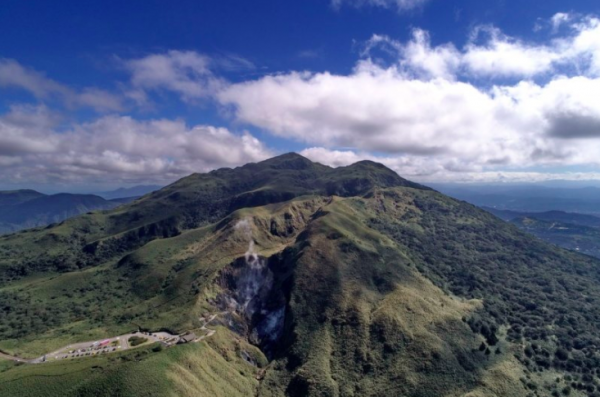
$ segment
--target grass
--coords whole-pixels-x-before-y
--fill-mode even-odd
[[[378,205],[375,201],[360,199],[335,200],[321,210],[325,214],[310,223],[303,238],[311,243],[298,242],[299,255],[294,272],[295,283],[290,294],[290,309],[295,320],[290,345],[285,356],[272,362],[260,392],[260,396],[343,395],[377,396],[382,395],[460,395],[476,388],[482,382],[479,374],[512,359],[509,353],[488,356],[478,350],[483,338],[472,332],[464,320],[482,308],[482,301],[453,298],[417,272],[412,262],[391,239],[368,226],[369,215]],[[516,377],[512,386],[522,393],[524,389]]]
[[[34,365],[20,365],[8,364],[6,369],[0,361],[0,395],[5,396],[39,397],[50,396],[182,396],[247,396],[257,387],[256,374],[257,369],[246,363],[235,351],[240,348],[232,339],[228,330],[220,329],[211,344],[201,343],[175,347],[158,352],[153,351],[153,345],[133,351],[80,359]]]
[[[247,239],[234,233],[233,225],[240,219],[251,217],[255,223],[257,248],[261,254],[270,255],[282,250],[291,242],[295,234],[286,235],[290,227],[298,232],[323,202],[320,198],[302,197],[287,203],[241,210],[228,217],[225,224],[214,224],[187,231],[175,237],[155,240],[134,251],[118,262],[108,262],[98,266],[44,277],[40,274],[28,276],[0,288],[0,296],[11,302],[11,310],[4,319],[5,324],[12,322],[12,327],[0,325],[0,335],[5,334],[0,340],[0,349],[24,357],[36,357],[70,343],[105,338],[133,331],[139,327],[152,330],[169,329],[175,332],[199,327],[198,316],[205,308],[200,297],[207,293],[217,272],[247,250]],[[271,219],[279,224],[281,236],[273,236],[266,225]],[[32,324],[29,313],[32,309],[43,314],[44,322]],[[292,213],[295,220],[284,219],[287,213]]]

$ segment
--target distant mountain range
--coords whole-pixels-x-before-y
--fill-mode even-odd
[[[119,188],[115,190],[111,191],[101,192],[94,193],[94,194],[103,198],[109,200],[120,198],[135,197],[139,197],[152,192],[158,190],[162,188],[162,186],[156,185],[139,185],[128,188]]]
[[[583,214],[560,211],[530,212],[523,212],[497,209],[483,206],[482,208],[487,211],[492,213],[503,220],[510,221],[519,218],[533,218],[544,221],[553,222],[559,222],[588,227],[596,228],[600,228],[600,217],[592,215]]]
[[[96,210],[112,209],[126,202],[132,201],[136,198],[107,200],[99,196],[86,194],[72,194],[64,193],[48,195],[31,190],[0,191],[0,234],[15,232],[24,229],[43,226],[60,222],[73,216]]]
[[[435,189],[452,197],[469,202],[478,206],[482,206],[503,210],[508,210],[526,212],[541,212],[558,210],[562,211],[589,214],[600,214],[600,188],[591,186],[573,188],[538,186],[540,185],[478,185],[442,184],[431,184]]]
[[[600,258],[600,217],[585,214],[569,213],[561,211],[535,212],[523,212],[500,210],[488,207],[482,207],[482,208],[498,217],[515,225],[522,230],[532,234],[543,240],[564,248]]]
[[[48,195],[29,189],[9,191],[0,191],[0,234],[10,233],[29,228],[46,226],[50,224],[60,222],[74,216],[92,211],[111,209],[125,203],[131,202],[137,198],[160,188],[156,185],[141,185],[128,188],[120,188],[115,190],[93,194],[77,194],[63,193]]]

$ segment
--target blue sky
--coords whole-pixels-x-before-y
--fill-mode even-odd
[[[600,86],[600,8],[595,1],[534,1],[351,0],[255,1],[63,1],[59,2],[7,0],[0,11],[0,161],[1,189],[24,187],[77,190],[147,183],[167,183],[189,173],[260,160],[282,152],[297,151],[314,160],[336,166],[367,158],[383,162],[407,178],[425,182],[529,182],[555,179],[600,180],[600,106],[592,92]]]

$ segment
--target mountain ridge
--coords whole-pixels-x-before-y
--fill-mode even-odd
[[[333,169],[290,154],[259,163],[192,175],[116,209],[77,216],[51,227],[0,237],[0,301],[9,302],[10,311],[0,310],[0,349],[12,354],[38,355],[73,342],[124,334],[135,329],[201,332],[202,318],[212,318],[216,334],[201,343],[154,352],[117,354],[106,359],[127,378],[115,383],[115,374],[92,369],[95,358],[51,362],[39,367],[12,367],[0,373],[0,393],[28,395],[25,381],[1,382],[8,379],[26,379],[37,388],[44,387],[25,375],[51,370],[71,374],[64,377],[74,395],[166,395],[177,389],[177,395],[338,396],[510,396],[593,395],[599,382],[600,342],[595,330],[600,317],[600,261],[548,245],[480,209],[404,179],[381,164],[367,162]],[[129,388],[143,378],[154,389]],[[208,356],[215,367],[199,365]],[[227,379],[237,379],[234,392]]]

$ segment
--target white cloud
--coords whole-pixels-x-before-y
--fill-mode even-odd
[[[211,58],[192,52],[170,51],[165,54],[153,54],[140,59],[130,60],[125,63],[132,74],[132,85],[137,88],[146,89],[164,89],[180,93],[185,100],[201,98],[209,95],[220,85],[220,81],[212,72],[209,67]]]
[[[561,54],[560,49],[543,45],[534,45],[525,43],[502,34],[501,30],[491,27],[480,27],[475,31],[474,40],[483,33],[488,34],[488,41],[483,45],[478,45],[473,42],[467,44],[463,52],[462,63],[467,71],[477,75],[490,76],[505,76],[528,77],[547,72],[551,70],[554,63],[564,58],[564,54]]]
[[[23,89],[30,92],[37,97],[42,98],[55,94],[65,95],[68,89],[60,84],[46,77],[42,74],[33,70],[24,67],[14,60],[8,59],[0,59],[0,87],[14,87]]]
[[[25,90],[31,93],[37,98],[42,100],[56,98],[62,101],[69,107],[89,107],[99,111],[119,111],[123,109],[123,105],[121,97],[104,90],[92,87],[87,87],[80,91],[74,90],[65,85],[59,83],[32,69],[23,66],[14,60],[8,59],[0,59],[0,88],[16,88]]]
[[[559,12],[554,15],[551,19],[551,23],[553,32],[557,32],[561,26],[571,21],[572,17],[569,13],[565,13]]]
[[[593,17],[571,25],[573,35],[537,45],[506,37],[496,30],[488,30],[488,41],[478,45],[475,38],[461,51],[451,45],[431,46],[427,32],[415,30],[411,42],[400,43],[383,36],[374,36],[367,46],[367,52],[375,45],[385,45],[399,54],[397,60],[387,67],[368,58],[359,61],[351,74],[294,72],[270,76],[229,86],[218,93],[218,100],[230,108],[238,121],[262,128],[275,135],[319,147],[306,153],[313,156],[326,150],[325,158],[346,160],[358,153],[363,157],[375,152],[406,176],[418,179],[446,178],[450,175],[474,175],[479,172],[488,177],[506,178],[501,172],[507,172],[514,177],[529,175],[521,169],[533,167],[570,166],[600,166],[600,104],[594,97],[600,90],[600,79],[594,71],[594,61],[600,54],[595,48],[600,32]],[[486,89],[470,81],[488,76],[493,83],[497,77],[530,77],[544,74],[544,79],[505,80]],[[559,63],[571,73],[549,74]]]
[[[384,8],[395,8],[399,11],[403,11],[410,10],[420,7],[427,3],[430,0],[332,0],[331,3],[334,8],[339,9],[343,5],[349,5],[354,7],[371,6],[379,7]]]
[[[68,96],[68,103],[72,106],[78,107],[81,106],[89,107],[104,112],[118,112],[124,109],[123,101],[120,96],[98,88],[92,87],[87,87],[77,93]]]
[[[172,50],[165,53],[148,55],[142,58],[124,61],[124,65],[132,73],[131,82],[137,93],[141,90],[145,91],[162,90],[171,91],[181,95],[182,99],[187,102],[209,97],[226,85],[226,81],[215,74],[215,70],[235,71],[255,69],[255,67],[251,62],[239,56],[232,54],[223,56],[211,57],[192,51],[182,51]]]
[[[88,183],[92,181],[110,181],[116,183],[136,183],[148,181],[166,183],[194,172],[206,171],[223,166],[233,166],[270,157],[271,153],[261,142],[248,133],[235,134],[226,129],[203,125],[189,126],[182,121],[161,119],[146,121],[138,121],[130,117],[116,116],[104,116],[92,122],[72,126],[65,131],[59,131],[56,127],[59,120],[44,107],[14,107],[10,112],[0,117],[0,168],[4,184],[24,182],[31,183]]]
[[[130,82],[121,86],[122,95],[140,106],[149,107],[154,92],[173,92],[189,103],[214,97],[237,122],[250,124],[282,138],[298,141],[313,147],[304,151],[304,155],[337,166],[365,158],[384,162],[404,176],[418,180],[501,180],[531,178],[539,180],[543,172],[522,171],[533,167],[600,166],[600,104],[594,94],[600,91],[600,19],[559,13],[545,24],[549,39],[543,42],[531,42],[508,36],[492,26],[475,28],[466,45],[458,49],[452,42],[434,46],[428,32],[414,28],[411,39],[404,43],[383,35],[374,35],[366,44],[363,56],[348,75],[327,73],[289,72],[232,84],[220,77],[218,72],[254,69],[253,63],[236,56],[210,57],[191,51],[171,51],[122,62],[131,74]],[[170,180],[195,171],[259,160],[272,153],[249,133],[238,134],[210,126],[188,126],[181,120],[137,121],[128,117],[103,117],[88,123],[59,128],[60,119],[43,106],[35,107],[16,107],[0,118],[0,167],[12,178],[48,178],[58,180],[82,180],[120,175],[125,180]],[[42,100],[58,95],[70,107],[81,106],[117,111],[121,100],[97,88],[71,89],[13,61],[0,60],[0,87],[16,87],[27,90]],[[383,49],[394,61],[387,64],[372,56],[376,49]],[[400,3],[381,1],[374,5],[388,6]],[[569,178],[581,178],[575,172]]]
[[[405,43],[380,35],[375,35],[366,43],[363,56],[370,56],[373,50],[377,48],[382,49],[396,57],[397,65],[405,72],[421,77],[452,79],[467,79],[478,78],[495,79],[499,78],[528,79],[556,74],[600,76],[600,19],[593,17],[584,17],[576,18],[570,14],[558,13],[550,20],[553,26],[567,25],[568,29],[562,36],[552,36],[544,43],[527,42],[504,34],[499,29],[492,26],[478,26],[473,29],[466,45],[460,50],[452,43],[433,46],[428,32],[414,28],[411,40]]]
[[[571,25],[577,35],[572,40],[563,41],[562,44],[565,49],[567,56],[578,61],[578,69],[589,75],[600,77],[600,19],[593,17],[587,17]]]
[[[382,49],[390,55],[399,57],[398,64],[403,71],[416,77],[432,78],[441,77],[449,80],[453,80],[462,61],[462,54],[457,50],[455,46],[449,43],[435,47],[431,47],[429,33],[421,29],[413,29],[412,34],[412,38],[408,43],[404,44],[387,36],[378,35],[374,35],[368,40],[362,53],[363,57],[370,57],[373,50],[377,48]]]
[[[8,162],[7,158],[18,158],[24,155],[55,152],[58,148],[58,140],[52,136],[48,136],[44,131],[56,127],[59,121],[58,117],[50,112],[46,107],[42,106],[37,107],[29,106],[13,106],[9,112],[0,118],[0,156],[5,156],[5,161]]]
[[[223,103],[234,105],[237,120],[264,128],[279,136],[307,143],[331,147],[347,147],[406,156],[430,155],[437,158],[460,159],[461,166],[444,161],[446,167],[479,169],[494,165],[527,167],[538,164],[599,163],[597,142],[577,138],[599,136],[590,130],[584,134],[564,127],[575,126],[600,118],[600,106],[592,97],[600,85],[600,80],[586,77],[558,78],[544,85],[526,82],[511,86],[496,86],[490,90],[482,90],[468,83],[438,79],[424,81],[408,78],[395,68],[382,68],[364,60],[352,75],[341,76],[324,73],[315,74],[297,73],[266,77],[256,81],[233,85],[218,96]],[[566,123],[558,115],[568,115],[570,122]]]

